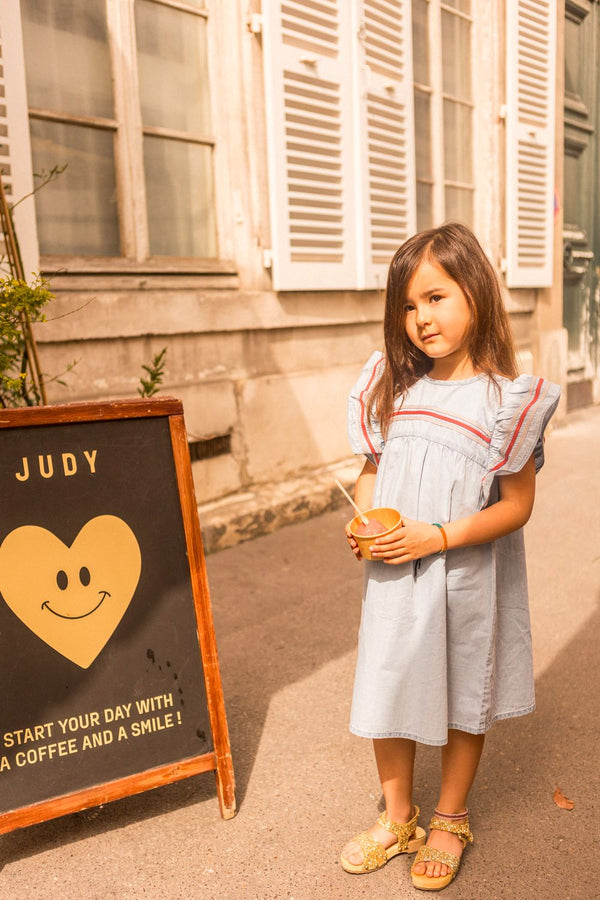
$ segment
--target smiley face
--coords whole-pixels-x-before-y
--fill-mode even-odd
[[[38,637],[59,653],[83,668],[88,668],[109,640],[128,607],[137,586],[141,571],[141,552],[135,535],[126,522],[116,516],[104,515],[87,521],[69,548],[49,530],[36,526],[22,526],[9,533],[0,547],[0,592],[13,613]]]
[[[87,593],[91,596],[84,598],[90,600],[94,604],[91,609],[84,612],[74,612],[76,613],[60,612],[51,606],[50,600],[45,600],[42,604],[42,608],[61,618],[70,619],[81,619],[87,617],[97,610],[107,597],[111,596],[109,592],[101,589],[97,591],[93,590]],[[57,573],[56,580],[58,587],[62,592],[66,592],[69,588],[69,577],[66,571],[62,569]],[[87,566],[82,566],[78,573],[79,577],[79,583],[85,588],[89,587],[92,581],[91,575]],[[100,599],[95,598],[97,593]],[[71,595],[73,591],[71,588]]]

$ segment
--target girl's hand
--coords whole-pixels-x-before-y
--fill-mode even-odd
[[[377,538],[371,546],[371,551],[374,559],[379,559],[388,564],[397,565],[418,559],[441,552],[444,542],[440,529],[431,524],[407,519],[403,519],[403,526],[383,538]]]
[[[351,534],[350,529],[350,525],[352,520],[345,525],[346,538],[349,545],[358,560],[361,560],[362,558],[357,542]]]

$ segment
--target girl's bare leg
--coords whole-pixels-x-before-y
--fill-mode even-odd
[[[484,735],[475,735],[451,729],[448,734],[448,742],[442,749],[442,772],[441,789],[437,808],[441,813],[458,814],[466,810],[468,795],[476,774],[484,743]],[[427,845],[460,857],[463,849],[462,843],[456,835],[438,830],[432,830],[428,839]],[[431,877],[437,877],[448,874],[451,870],[443,864],[436,862],[414,864],[413,871],[417,874],[426,874]]]
[[[401,823],[409,821],[413,814],[413,804],[412,799],[414,762],[416,745],[414,741],[401,738],[382,738],[373,741],[375,756],[380,780],[385,799],[387,816],[394,821]],[[386,849],[396,842],[397,837],[376,823],[366,831],[382,844]],[[362,851],[359,844],[351,840],[342,851],[345,858],[353,864],[360,865],[363,859]]]

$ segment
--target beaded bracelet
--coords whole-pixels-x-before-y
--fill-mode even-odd
[[[443,546],[439,552],[442,553],[446,552],[448,545],[448,541],[446,532],[444,528],[441,524],[437,523],[431,523],[440,530],[442,536],[443,542]]]

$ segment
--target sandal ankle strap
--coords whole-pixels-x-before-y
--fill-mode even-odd
[[[398,823],[388,818],[386,813],[382,813],[376,821],[386,830],[394,834],[397,838],[399,848],[404,849],[407,845],[411,837],[416,830],[420,812],[419,807],[415,805],[413,817],[407,823]]]
[[[464,847],[468,842],[472,844],[474,839],[470,829],[468,819],[461,822],[453,821],[434,815],[430,821],[429,826],[430,830],[439,830],[455,834],[460,838]]]
[[[459,820],[468,819],[469,813],[468,807],[463,812],[455,814],[451,814],[445,813],[436,808],[433,815],[450,821],[455,820]]]

